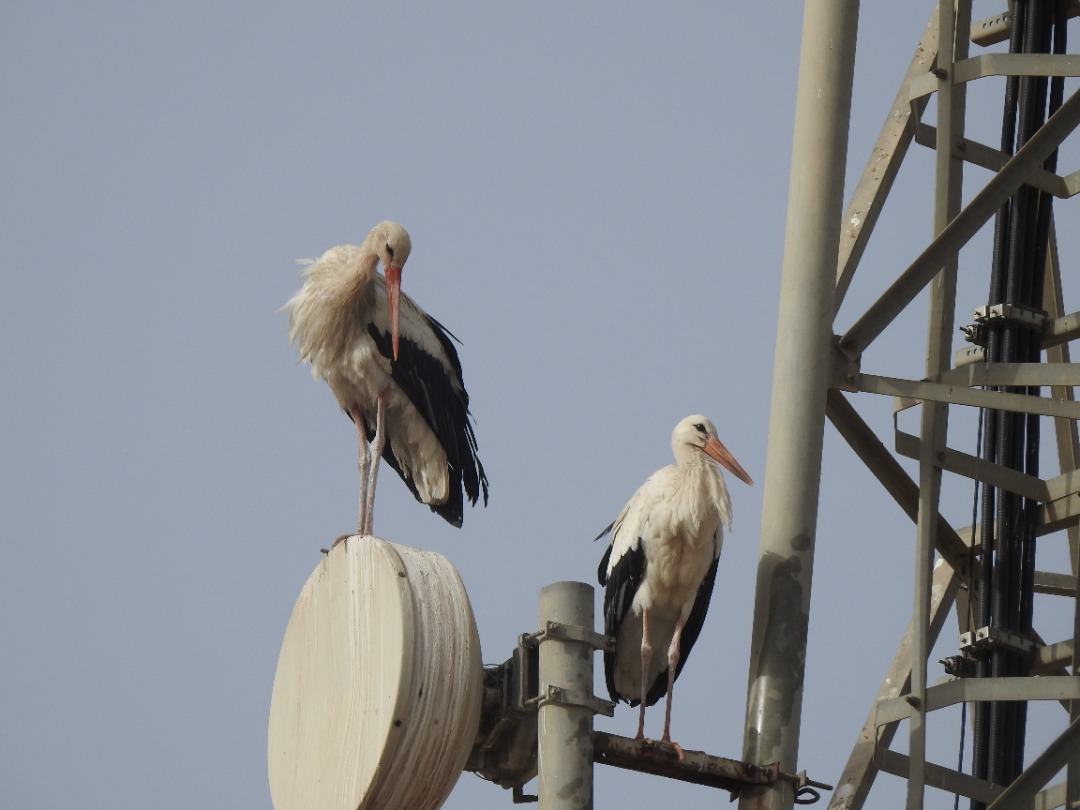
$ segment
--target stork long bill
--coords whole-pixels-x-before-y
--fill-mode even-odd
[[[751,478],[719,439],[708,439],[703,448],[704,452],[715,460],[734,475],[748,485],[754,485]]]
[[[399,317],[401,266],[387,265],[385,273],[387,288],[387,298],[390,321],[392,343],[393,359],[397,361],[399,350]]]

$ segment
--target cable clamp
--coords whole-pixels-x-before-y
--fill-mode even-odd
[[[550,704],[589,709],[593,714],[600,714],[610,717],[614,715],[615,703],[592,695],[587,692],[548,684],[544,695],[539,698],[538,707]]]
[[[971,652],[995,649],[1006,649],[1029,657],[1034,654],[1035,646],[1033,641],[1019,634],[1000,628],[986,626],[973,631],[961,633],[959,637],[959,648],[965,652]]]
[[[586,644],[596,650],[607,651],[613,651],[615,644],[615,637],[597,633],[589,628],[577,625],[566,624],[556,621],[548,621],[545,628],[533,633],[523,634],[519,639],[520,644],[526,646],[538,645],[547,638]]]
[[[974,311],[974,318],[981,324],[1008,322],[1018,323],[1037,331],[1043,331],[1049,319],[1047,312],[1038,308],[1022,305],[1003,303],[978,307]]]

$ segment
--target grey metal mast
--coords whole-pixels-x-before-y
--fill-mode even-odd
[[[832,359],[830,329],[838,248],[838,223],[842,207],[847,140],[859,0],[809,0],[805,4],[776,349],[748,691],[744,760],[757,763],[779,761],[781,770],[794,771],[797,757],[827,387]],[[743,791],[739,808],[786,808],[794,802],[790,783],[780,782]]]

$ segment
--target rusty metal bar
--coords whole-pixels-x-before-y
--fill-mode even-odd
[[[658,743],[633,739],[597,731],[593,735],[593,760],[598,763],[726,790],[738,795],[740,789],[750,784],[770,784],[779,778],[780,770],[778,761],[761,766],[691,750],[684,750],[681,760],[674,748]]]
[[[602,732],[594,732],[594,762],[729,791],[734,801],[746,787],[767,785],[782,782],[793,787],[796,804],[811,804],[820,799],[820,790],[832,790],[834,786],[808,779],[805,773],[792,774],[781,771],[778,762],[759,765],[707,754],[703,752],[683,749],[681,754],[671,745],[654,741],[633,739]]]

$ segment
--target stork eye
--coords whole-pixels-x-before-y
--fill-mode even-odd
[[[694,426],[698,431],[702,433],[706,433],[706,429],[703,423],[696,423]]]
[[[390,258],[393,258],[394,254],[394,251],[392,247],[388,242],[386,245],[386,249],[387,253]]]

